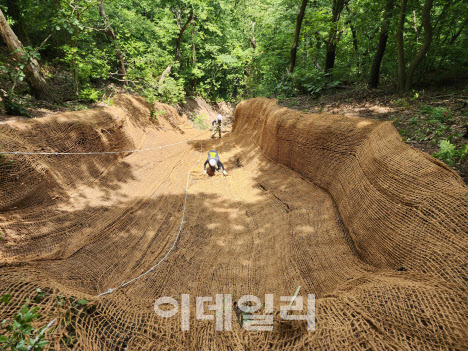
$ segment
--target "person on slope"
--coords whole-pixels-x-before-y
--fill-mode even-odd
[[[222,119],[222,115],[220,114],[219,113],[215,120],[212,121],[213,133],[210,138],[214,138],[217,132],[218,134],[219,132],[219,138],[221,138],[221,133]]]
[[[212,150],[208,153],[208,157],[204,164],[204,171],[203,175],[206,175],[207,171],[206,167],[208,163],[211,173],[215,173],[216,170],[220,171],[222,168],[222,172],[225,177],[227,174],[225,170],[224,166],[220,160],[218,152],[216,150]]]

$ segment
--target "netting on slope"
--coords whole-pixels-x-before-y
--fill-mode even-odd
[[[284,164],[303,175],[330,193],[337,205],[344,223],[363,260],[375,266],[396,269],[403,266],[462,285],[466,283],[466,268],[468,245],[468,205],[467,188],[457,173],[439,161],[403,143],[399,135],[390,122],[323,114],[317,115],[303,114],[280,107],[274,101],[266,99],[254,99],[241,103],[236,111],[235,133],[250,134],[266,155],[275,161]]]
[[[303,114],[278,107],[273,100],[253,99],[238,105],[233,134],[220,144],[214,144],[232,167],[242,157],[245,170],[235,170],[226,187],[219,186],[212,192],[225,192],[237,200],[231,202],[206,190],[218,186],[213,180],[205,187],[206,180],[193,183],[187,212],[188,222],[176,250],[162,267],[129,287],[100,298],[96,295],[136,276],[159,260],[170,246],[180,222],[187,169],[199,158],[199,145],[178,144],[172,148],[136,155],[107,154],[83,157],[35,155],[3,156],[0,183],[0,228],[2,232],[0,292],[13,295],[11,303],[0,306],[1,317],[12,317],[28,297],[40,305],[43,314],[37,325],[42,326],[57,317],[57,326],[48,337],[55,349],[72,348],[79,350],[146,350],[327,349],[464,349],[468,339],[465,323],[467,312],[466,280],[467,208],[466,188],[457,175],[433,159],[404,145],[390,124],[356,118]],[[17,125],[0,125],[0,150],[57,151],[74,152],[123,150],[172,143],[190,137],[180,130],[181,119],[166,106],[167,117],[154,124],[149,118],[151,108],[140,99],[121,95],[114,108],[67,114]],[[191,320],[191,332],[181,332],[179,319],[161,319],[152,311],[155,297],[187,293],[210,294],[219,293],[273,293],[267,288],[275,285],[278,293],[301,284],[310,293],[320,292],[316,308],[316,332],[308,332],[304,325],[281,322],[276,311],[274,332],[249,333],[234,322],[232,332],[214,332],[214,322]],[[284,164],[302,175],[303,179],[263,158],[261,152],[273,161]],[[93,301],[85,306],[77,306],[76,297]],[[394,272],[403,264],[410,272]],[[226,230],[231,216],[237,219]],[[260,184],[258,192],[252,188],[252,183]],[[276,248],[275,241],[285,245]]]

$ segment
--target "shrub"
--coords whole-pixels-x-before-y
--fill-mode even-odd
[[[180,102],[185,102],[185,93],[183,83],[184,83],[182,79],[180,79],[177,81],[171,77],[167,77],[161,85],[158,90],[161,97],[160,101],[169,104],[176,104]]]
[[[439,107],[434,107],[427,105],[421,108],[420,112],[423,116],[424,114],[428,120],[429,123],[433,123],[438,121],[441,122],[448,122],[452,120],[452,116],[449,110],[445,108]]]
[[[456,149],[456,146],[447,140],[441,140],[439,144],[439,151],[433,154],[433,156],[445,162],[447,165],[452,166],[461,160],[467,158],[468,154],[468,145],[463,145],[460,149]]]
[[[157,110],[153,107],[150,112],[150,119],[155,121],[158,122],[160,116],[164,116],[166,113],[166,111],[162,110]]]
[[[26,303],[10,323],[5,319],[2,323],[2,329],[6,330],[5,334],[0,336],[0,345],[2,345],[2,349],[20,350],[25,351],[29,349],[34,350],[43,350],[45,346],[50,342],[45,340],[41,330],[35,330],[30,323],[39,318],[40,314],[38,313],[39,307],[29,307],[29,300],[26,300]],[[1,301],[4,303],[9,303],[11,296],[7,294],[1,297]],[[33,337],[36,333],[38,337]]]
[[[103,92],[96,89],[90,87],[86,87],[80,91],[79,98],[81,101],[88,102],[96,102],[102,97],[103,93]]]
[[[200,128],[201,129],[205,129],[207,128],[206,121],[206,116],[202,113],[201,115],[197,115],[193,120],[194,124]]]
[[[30,105],[25,99],[18,96],[13,92],[8,93],[2,90],[0,94],[3,98],[3,104],[6,114],[9,115],[23,116],[30,117],[28,109]]]

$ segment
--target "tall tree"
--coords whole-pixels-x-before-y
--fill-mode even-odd
[[[368,86],[370,88],[377,88],[379,83],[380,69],[382,60],[384,56],[387,42],[388,38],[388,34],[392,12],[393,8],[394,8],[395,0],[387,0],[383,15],[383,18],[380,31],[379,41],[373,60],[370,75]]]
[[[327,72],[334,68],[336,52],[338,23],[343,9],[345,4],[345,0],[333,0],[332,17],[331,22],[331,26],[326,47],[325,71]]]
[[[398,55],[398,90],[403,91],[405,86],[406,80],[406,68],[404,52],[404,45],[403,36],[406,11],[408,0],[401,0],[400,8],[399,19],[396,36],[397,49]]]
[[[31,44],[29,37],[26,32],[24,28],[24,20],[22,12],[20,6],[21,6],[21,2],[17,0],[6,0],[7,10],[8,15],[14,19],[14,24],[12,25],[12,29],[18,37],[21,42],[26,46],[30,46]]]
[[[251,32],[251,36],[249,39],[252,49],[252,55],[250,64],[250,68],[249,79],[252,79],[254,71],[254,63],[255,53],[257,46],[257,42],[255,36],[255,22],[251,21],[251,28],[252,28]]]
[[[57,97],[45,80],[43,76],[38,62],[35,58],[26,56],[23,46],[9,25],[3,13],[0,8],[0,32],[3,39],[12,53],[13,56],[18,62],[25,61],[24,70],[23,68],[26,80],[33,94],[38,98],[52,103],[57,101]]]
[[[126,72],[125,64],[124,60],[124,56],[121,52],[118,46],[115,34],[106,14],[104,6],[104,0],[102,0],[98,5],[100,15],[103,19],[105,26],[104,30],[106,35],[112,42],[114,46],[116,60],[118,64],[118,75],[120,79],[124,79],[127,73]]]
[[[179,3],[176,7],[172,8],[172,11],[176,19],[178,28],[179,28],[179,32],[177,37],[176,40],[176,50],[175,61],[180,61],[181,59],[181,41],[182,37],[188,26],[195,18],[194,12],[193,8],[191,8],[189,16],[184,25],[182,25],[182,11]]]
[[[301,6],[299,12],[297,16],[295,32],[295,34],[291,51],[290,61],[288,69],[288,73],[292,73],[293,72],[296,61],[296,57],[298,44],[300,35],[300,32],[308,0],[302,0]]]
[[[430,15],[433,3],[433,0],[425,0],[421,16],[422,26],[424,30],[424,36],[422,44],[420,48],[409,64],[408,69],[406,69],[406,64],[404,54],[404,43],[403,39],[404,25],[408,0],[401,0],[401,4],[398,28],[397,33],[398,61],[399,66],[398,73],[398,91],[407,91],[411,89],[414,74],[417,67],[426,55],[430,47],[432,41],[433,31]]]
[[[319,31],[315,31],[314,33],[315,41],[315,53],[313,63],[314,67],[319,71],[323,71],[322,67],[320,67],[319,61],[319,57],[321,50],[322,45],[325,44],[325,40],[320,36],[320,32]]]
[[[100,0],[71,0],[68,4],[68,10],[72,10],[67,20],[74,23],[74,30],[72,42],[72,60],[71,58],[72,68],[73,84],[76,96],[80,95],[79,94],[79,87],[78,72],[79,68],[78,57],[78,46],[80,35],[80,31],[84,28],[81,23],[84,17],[86,12],[93,7],[99,4]]]
[[[414,73],[416,69],[419,64],[424,58],[429,50],[431,42],[432,42],[433,30],[430,13],[433,5],[433,0],[426,0],[423,8],[421,20],[424,31],[424,35],[423,42],[421,47],[411,62],[408,68],[406,79],[405,88],[406,91],[410,90],[413,80]]]
[[[360,72],[360,68],[361,62],[359,55],[359,50],[357,32],[356,27],[353,25],[352,20],[351,18],[348,24],[350,25],[350,29],[352,36],[352,42],[354,51],[356,55],[357,61],[358,72]]]

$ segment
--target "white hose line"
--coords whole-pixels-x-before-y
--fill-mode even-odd
[[[186,210],[187,201],[188,195],[188,189],[189,185],[190,175],[193,169],[200,161],[202,155],[203,149],[203,142],[201,142],[200,147],[200,153],[199,158],[195,164],[191,167],[187,174],[187,178],[183,211],[180,226],[176,237],[171,247],[162,259],[156,264],[148,270],[139,276],[129,281],[122,283],[121,285],[114,288],[111,288],[107,291],[98,295],[98,297],[110,294],[116,290],[132,283],[137,280],[146,275],[157,267],[167,258],[174,248],[180,236],[183,226]],[[56,322],[56,317],[40,332],[38,336],[34,339],[33,344],[28,347],[27,351],[30,351],[34,345],[47,330]],[[159,148],[170,146],[182,143],[181,141],[177,143],[158,147]],[[151,149],[146,149],[144,150],[135,150],[138,151],[146,151]],[[188,141],[194,139],[192,138],[182,142]],[[205,133],[199,134],[201,135]]]
[[[56,322],[56,318],[49,322],[49,323],[39,334],[33,341],[33,342],[29,347],[28,345],[27,351],[30,351],[35,345],[43,334]]]
[[[98,297],[113,293],[116,290],[130,284],[151,272],[163,262],[167,258],[174,248],[180,236],[183,226],[186,210],[187,201],[190,175],[193,169],[200,161],[202,155],[203,149],[203,141],[200,145],[200,154],[199,158],[195,164],[191,167],[187,174],[187,179],[186,186],[184,203],[182,216],[180,226],[176,237],[171,247],[161,260],[145,272],[138,276],[114,288],[109,288],[107,291],[97,295]]]
[[[176,237],[171,247],[162,259],[156,264],[148,270],[142,274],[128,281],[121,284],[121,285],[114,288],[109,288],[109,290],[96,296],[98,297],[113,293],[116,290],[130,284],[146,275],[152,271],[157,267],[167,258],[174,248],[180,236],[183,226],[186,210],[188,194],[190,175],[193,169],[200,161],[202,155],[203,149],[203,142],[201,142],[200,147],[200,153],[199,157],[197,161],[190,169],[187,174],[187,178],[183,211],[180,226]],[[28,347],[27,351],[29,351],[33,348],[35,344],[46,331],[56,322],[56,317],[40,332],[38,336],[34,339],[33,344]]]
[[[129,153],[149,151],[153,150],[160,149],[176,145],[192,140],[206,133],[206,131],[196,136],[176,143],[159,146],[151,148],[140,149],[130,150],[114,151],[92,152],[30,152],[8,151],[1,151],[0,149],[0,154],[9,155],[91,155],[110,154],[114,154]]]

